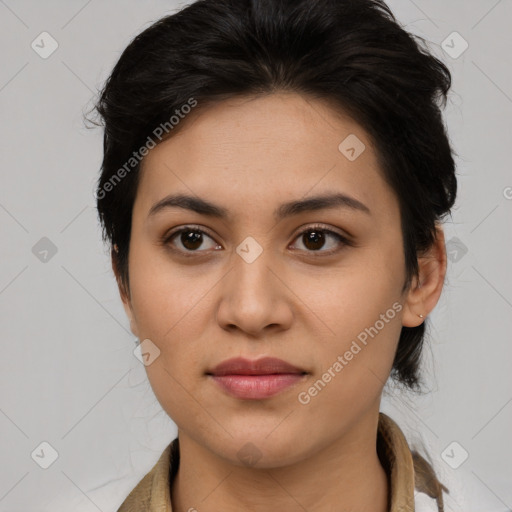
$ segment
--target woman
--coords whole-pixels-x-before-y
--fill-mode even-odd
[[[167,446],[157,463],[123,502],[118,511],[291,511],[370,510],[374,512],[443,509],[443,486],[429,463],[410,449],[398,425],[378,409],[387,377],[411,389],[420,389],[419,364],[427,318],[440,298],[446,271],[446,255],[441,222],[455,202],[457,184],[454,161],[440,111],[451,85],[450,72],[414,37],[402,29],[382,0],[202,0],[158,21],[135,38],[124,51],[107,82],[97,106],[105,125],[103,165],[96,192],[104,239],[112,248],[112,263],[132,332],[140,339],[141,357],[158,401],[178,428],[178,437]]]

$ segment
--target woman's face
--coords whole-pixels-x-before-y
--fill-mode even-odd
[[[332,110],[326,103],[294,94],[282,93],[259,97],[233,99],[190,114],[182,130],[152,149],[145,158],[133,213],[129,262],[131,302],[123,298],[132,329],[150,352],[146,371],[158,401],[183,434],[221,457],[239,465],[246,450],[253,450],[259,466],[276,467],[299,461],[326,447],[378,412],[381,391],[389,375],[403,322],[410,326],[421,323],[405,306],[407,295],[401,292],[406,277],[398,200],[379,172],[376,155],[364,130],[357,124]],[[291,385],[264,398],[263,394],[233,396],[210,374],[216,365],[235,356],[253,360],[269,356],[284,360],[307,374],[288,378]],[[222,217],[177,206],[165,206],[150,214],[152,207],[166,197],[178,194],[213,204],[226,215]],[[317,210],[309,200],[340,195],[340,199]],[[176,230],[187,227],[190,231],[172,236]],[[296,202],[306,207],[285,207]]]

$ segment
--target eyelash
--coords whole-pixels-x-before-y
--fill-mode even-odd
[[[320,224],[314,224],[316,225],[309,226],[295,236],[294,240],[307,233],[313,231],[319,231],[325,234],[334,236],[342,244],[342,248],[333,249],[326,251],[321,250],[315,251],[304,251],[313,254],[318,254],[322,256],[330,256],[342,250],[344,246],[353,246],[354,244],[346,237]],[[180,254],[186,257],[197,257],[198,253],[205,252],[198,250],[194,251],[177,249],[171,246],[172,239],[185,232],[193,232],[205,235],[213,239],[207,232],[197,226],[192,225],[188,225],[163,236],[162,243],[169,247],[172,251]]]

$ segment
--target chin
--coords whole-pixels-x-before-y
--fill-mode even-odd
[[[296,452],[298,446],[300,441],[292,436],[283,431],[278,436],[275,431],[269,435],[275,427],[275,422],[270,429],[265,429],[260,432],[255,432],[253,427],[248,430],[247,435],[243,435],[241,429],[236,430],[237,434],[231,438],[227,433],[222,443],[218,444],[218,437],[214,442],[216,447],[211,447],[217,454],[217,455],[226,459],[232,464],[242,467],[251,467],[264,469],[282,467],[299,461],[305,456]]]

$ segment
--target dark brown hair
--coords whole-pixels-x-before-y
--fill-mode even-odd
[[[113,263],[123,288],[129,297],[128,259],[132,209],[137,190],[140,162],[133,159],[134,152],[154,138],[155,129],[166,124],[173,117],[182,119],[192,99],[201,107],[229,97],[289,91],[327,100],[335,108],[341,108],[366,130],[374,145],[383,175],[396,194],[400,208],[407,278],[404,291],[418,273],[418,254],[432,246],[436,236],[435,225],[449,212],[455,201],[457,186],[454,160],[440,110],[445,105],[452,77],[446,66],[429,52],[424,40],[405,31],[396,20],[387,5],[382,0],[198,0],[175,14],[163,17],[134,38],[122,54],[106,83],[96,107],[104,123],[104,157],[96,191],[98,215],[103,228],[103,240],[111,244]],[[412,389],[420,389],[419,366],[425,331],[426,322],[414,328],[403,327],[391,373],[396,382]],[[186,124],[186,120],[167,131],[170,136]]]

